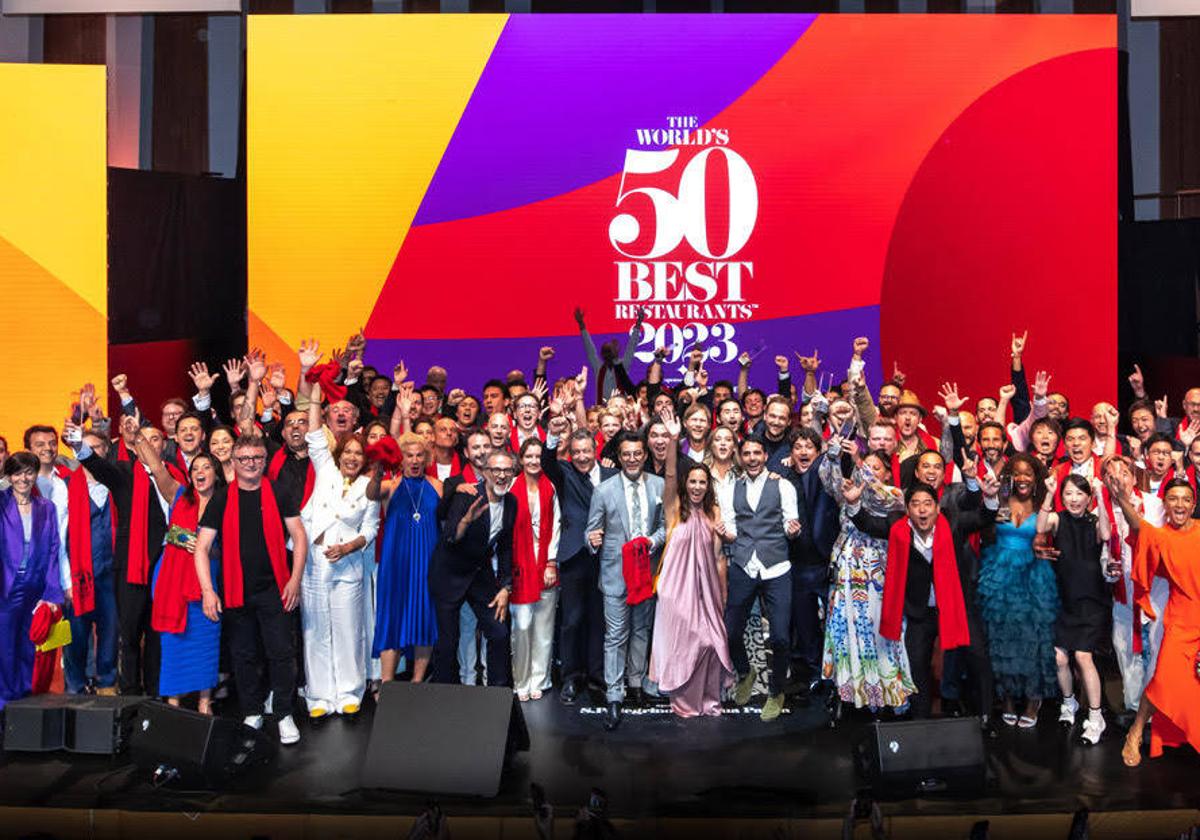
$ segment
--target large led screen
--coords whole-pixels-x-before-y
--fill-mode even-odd
[[[388,371],[400,357],[419,378],[429,364],[445,364],[452,384],[477,392],[484,379],[534,365],[539,345],[555,345],[554,373],[576,371],[584,355],[572,312],[580,306],[597,341],[627,334],[640,307],[647,319],[636,341],[635,380],[658,346],[668,346],[667,376],[679,376],[683,354],[697,345],[706,351],[712,378],[733,377],[742,350],[756,357],[752,376],[765,386],[773,376],[773,356],[816,349],[839,380],[857,334],[872,339],[868,376],[873,387],[898,362],[928,403],[943,376],[974,398],[1006,381],[1009,335],[1029,329],[1029,365],[1046,368],[1080,402],[1111,396],[1115,386],[1116,226],[1116,27],[1108,16],[860,15],[444,15],[440,16],[267,16],[250,18],[248,50],[248,185],[251,342],[282,358],[310,335],[336,345],[361,325],[369,338],[368,361]]]

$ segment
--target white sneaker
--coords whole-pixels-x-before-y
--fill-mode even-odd
[[[1076,698],[1072,696],[1063,700],[1061,704],[1058,723],[1073,726],[1076,720],[1076,716],[1079,709],[1079,704]]]
[[[300,733],[291,715],[288,715],[281,718],[278,722],[279,735],[281,744],[288,745],[297,743],[300,739]]]
[[[262,730],[264,719],[262,715],[249,715],[244,718],[243,724],[257,730]]]
[[[1106,723],[1102,715],[1095,715],[1089,714],[1083,725],[1082,736],[1082,740],[1091,745],[1097,744],[1106,728]]]

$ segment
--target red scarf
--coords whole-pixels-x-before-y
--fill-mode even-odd
[[[969,645],[970,639],[966,609],[957,564],[951,528],[945,517],[939,513],[934,531],[932,580],[939,616],[939,633],[943,650]],[[880,626],[881,635],[894,641],[901,640],[903,611],[909,558],[912,545],[912,529],[908,517],[899,520],[891,528],[888,543],[887,561]]]
[[[1069,475],[1074,464],[1070,460],[1053,468],[1056,479],[1056,487],[1054,501],[1054,507],[1057,512],[1062,512],[1064,508],[1062,497],[1065,479]],[[1101,474],[1100,457],[1092,455],[1092,476],[1098,478]],[[1097,500],[1093,499],[1092,507],[1097,504]]]
[[[1181,442],[1183,441],[1181,434],[1188,429],[1190,425],[1190,421],[1188,417],[1184,416],[1178,425],[1175,434],[1175,438]]]
[[[902,487],[901,478],[900,460],[897,453],[893,452],[891,456],[891,470],[893,482],[893,486],[898,487]]]
[[[129,462],[131,459],[124,437],[122,436],[118,438],[117,455],[117,462]]]
[[[151,561],[148,539],[149,517],[149,507],[152,502],[151,495],[151,479],[142,462],[134,461],[131,465],[133,476],[133,486],[130,516],[127,573],[127,583],[147,586],[150,578],[149,572]],[[162,462],[174,480],[185,487],[187,483],[185,476],[171,462]]]
[[[534,540],[531,509],[526,479],[518,479],[518,486],[512,494],[518,503],[513,538],[513,586],[511,600],[512,604],[526,604],[538,601],[544,588],[543,581],[553,529],[553,511],[554,489],[552,482],[542,472],[538,479],[537,486],[540,521],[536,544]]]
[[[461,474],[463,471],[459,455],[456,451],[452,450],[452,456],[451,467],[449,477]],[[439,479],[436,461],[431,461],[425,471],[426,476],[436,479]]]
[[[345,398],[347,388],[343,385],[336,382],[341,369],[337,362],[329,362],[313,366],[305,375],[306,381],[310,383],[319,383],[323,397],[330,402],[338,402]]]
[[[240,534],[239,491],[237,485],[233,484],[228,488],[227,499],[222,522],[222,563],[225,606],[229,608],[243,607],[244,602],[243,571],[240,553]],[[282,519],[277,507],[274,493],[269,480],[263,480],[261,484],[261,513],[263,525],[263,535],[274,576],[281,594],[290,576],[286,560],[286,544]]]
[[[1184,476],[1178,476],[1173,466],[1166,473],[1156,492],[1157,496],[1161,499],[1165,498],[1165,493],[1167,485],[1173,480],[1180,477],[1185,478],[1193,489],[1194,494],[1197,492],[1197,481],[1195,464],[1187,466]]]
[[[521,441],[519,437],[519,433],[514,421],[510,421],[511,428],[510,437],[510,444],[513,454],[518,453]],[[535,426],[534,429],[538,439],[544,443],[546,438],[545,430],[540,426]]]
[[[151,626],[156,632],[183,633],[186,629],[187,603],[200,600],[201,593],[193,554],[182,548],[168,543],[164,547],[163,556],[152,603]],[[189,501],[186,493],[179,497],[172,511],[169,524],[178,526],[194,533],[198,530],[199,516],[199,505],[193,501]]]
[[[267,469],[266,476],[273,482],[277,481],[285,462],[287,455],[286,447],[278,449],[272,457]],[[315,482],[315,471],[312,464],[311,459],[304,459],[307,461],[306,468],[305,482],[300,507],[303,508],[309,500],[312,494]]]
[[[73,607],[77,617],[86,614],[95,609],[95,589],[91,526],[91,500],[86,476],[82,467],[72,472],[61,466],[57,473],[67,483],[68,497],[68,551],[71,574]],[[109,504],[110,515],[114,520],[112,531],[114,537],[116,532],[115,515],[115,505]]]
[[[1141,635],[1141,610],[1136,601],[1131,597],[1125,585],[1125,576],[1123,572],[1112,585],[1113,596],[1119,603],[1132,605],[1132,649],[1134,653],[1140,653],[1144,650]],[[1106,485],[1102,490],[1101,496],[1111,527],[1109,548],[1112,559],[1123,564],[1122,546],[1115,520],[1115,511],[1110,492]],[[1144,513],[1144,503],[1142,493],[1138,488],[1134,487],[1131,494],[1138,510]],[[1130,528],[1124,542],[1133,550],[1136,542],[1134,531]]]
[[[650,552],[651,541],[645,537],[637,537],[624,544],[622,551],[622,571],[626,589],[626,604],[634,605],[644,602],[654,594],[654,580]]]
[[[175,450],[175,466],[181,471],[185,478],[185,486],[190,486],[190,473],[188,463],[184,454],[177,444]]]

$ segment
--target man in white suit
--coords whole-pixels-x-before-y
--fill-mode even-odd
[[[623,566],[623,547],[631,540],[642,536],[649,539],[652,569],[656,570],[665,540],[665,530],[661,499],[664,485],[662,478],[644,472],[647,450],[645,439],[637,434],[621,431],[616,440],[621,472],[600,483],[592,496],[586,529],[589,549],[600,554],[600,588],[604,598],[605,631],[604,640],[604,667],[607,707],[604,724],[606,730],[616,730],[621,718],[621,705],[626,695],[626,680],[637,696],[641,694],[647,671],[649,646],[654,613],[654,597],[635,605],[627,604]]]

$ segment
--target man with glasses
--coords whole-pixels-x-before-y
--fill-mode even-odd
[[[661,499],[664,485],[663,478],[644,472],[648,448],[642,436],[622,431],[615,438],[621,473],[603,481],[593,490],[586,528],[587,543],[591,551],[600,555],[600,588],[604,596],[604,671],[607,705],[604,726],[609,732],[619,727],[627,680],[636,700],[650,685],[646,679],[651,628],[653,624],[655,602],[653,596],[636,604],[628,604],[623,560],[626,544],[640,538],[648,539],[652,573],[656,570],[665,539],[665,530]]]
[[[515,474],[515,460],[510,453],[495,450],[488,456],[482,489],[473,494],[457,491],[450,502],[440,541],[431,560],[428,579],[437,619],[438,635],[433,654],[433,682],[456,683],[460,677],[457,663],[460,629],[460,611],[464,603],[473,611],[487,644],[487,685],[492,686],[511,686],[510,637],[508,622],[508,605],[512,582],[512,538],[517,509],[516,499],[508,493]]]
[[[264,476],[267,454],[262,438],[242,436],[234,443],[233,456],[236,484],[216,490],[200,521],[195,556],[204,613],[213,622],[223,613],[237,690],[246,724],[259,730],[263,724],[263,708],[270,686],[282,744],[294,744],[300,739],[292,714],[297,672],[291,612],[297,608],[308,542],[295,502],[276,492]],[[215,582],[210,578],[209,552],[219,532],[221,536],[221,597],[216,594]],[[288,536],[292,542],[290,568],[286,546]],[[266,681],[262,676],[262,657],[266,659]]]

